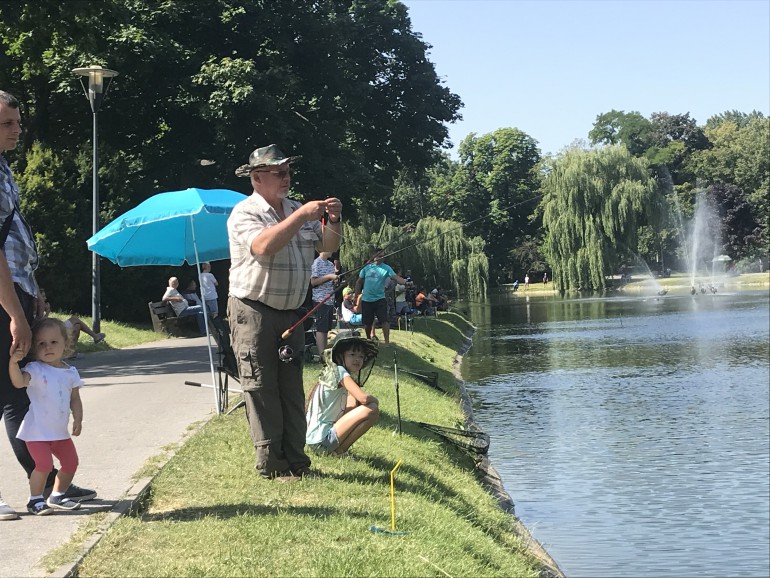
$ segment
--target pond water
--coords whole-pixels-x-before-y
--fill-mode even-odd
[[[490,456],[515,504],[516,513],[559,564],[568,577],[585,576],[770,576],[770,311],[767,291],[691,296],[586,298],[528,297],[520,293],[494,297],[486,304],[466,304],[467,313],[478,328],[462,368],[478,424],[491,435]]]

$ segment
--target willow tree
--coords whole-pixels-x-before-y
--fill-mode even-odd
[[[341,260],[345,270],[356,271],[372,258],[376,247],[383,248],[387,257],[383,260],[396,270],[409,271],[417,286],[450,288],[459,297],[482,299],[486,296],[488,287],[489,265],[485,252],[485,242],[479,237],[466,238],[461,225],[455,222],[431,218],[424,218],[414,225],[398,227],[365,216],[359,226],[343,225],[343,245],[340,251]]]
[[[544,196],[541,202],[545,235],[544,251],[553,271],[552,278],[555,286],[562,291],[571,289],[602,290],[606,289],[606,276],[617,269],[624,255],[637,246],[637,229],[651,217],[649,207],[659,207],[655,184],[650,176],[647,159],[633,157],[623,144],[589,150],[572,148],[555,159],[551,170],[544,180],[543,187]]]

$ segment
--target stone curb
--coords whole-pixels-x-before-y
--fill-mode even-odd
[[[197,427],[187,430],[173,451],[164,452],[164,459],[153,476],[142,478],[135,482],[122,498],[116,503],[108,513],[106,517],[93,533],[87,537],[80,547],[75,559],[60,566],[51,573],[47,574],[48,578],[74,578],[78,577],[78,571],[87,555],[91,552],[114,524],[124,515],[136,515],[141,511],[148,500],[154,479],[166,466],[188,439],[204,427],[208,420],[202,420]]]
[[[541,564],[541,577],[546,578],[564,578],[564,574],[556,562],[547,551],[532,535],[526,526],[516,517],[513,499],[504,488],[502,479],[485,454],[482,459],[477,462],[477,466],[482,478],[482,483],[498,502],[499,507],[513,518],[517,535],[524,540],[524,546]],[[465,336],[465,342],[461,350],[457,353],[453,366],[453,371],[460,393],[460,399],[461,409],[465,417],[465,427],[471,430],[481,431],[474,419],[472,402],[460,373],[459,367],[463,356],[470,348],[472,344],[472,336],[475,331],[475,326]]]
[[[85,541],[82,545],[75,561],[64,564],[48,575],[51,578],[76,578],[77,573],[85,558],[118,519],[122,516],[128,514],[134,514],[138,512],[142,503],[147,499],[153,478],[143,478],[132,486],[123,498],[108,512],[106,517],[94,532]]]

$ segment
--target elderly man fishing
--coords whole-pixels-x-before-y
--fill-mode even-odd
[[[228,220],[231,260],[228,307],[233,349],[238,359],[247,417],[256,453],[256,469],[264,478],[292,481],[310,474],[310,460],[304,450],[306,429],[303,386],[303,362],[304,336],[301,331],[282,337],[302,317],[298,310],[305,300],[309,285],[314,252],[333,252],[340,247],[342,202],[334,197],[302,204],[287,198],[291,183],[291,164],[302,157],[286,157],[275,144],[253,150],[248,163],[236,169],[236,175],[250,178],[253,194],[234,208]],[[325,216],[326,225],[320,221]]]

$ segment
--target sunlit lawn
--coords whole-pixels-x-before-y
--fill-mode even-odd
[[[514,520],[500,510],[492,497],[480,484],[470,455],[420,428],[415,421],[457,427],[464,422],[458,404],[456,380],[450,370],[456,352],[462,346],[468,323],[452,312],[433,319],[418,319],[416,332],[392,331],[392,346],[381,348],[378,363],[365,387],[380,399],[381,422],[352,448],[356,459],[313,457],[313,466],[323,477],[290,483],[261,480],[254,470],[254,453],[242,411],[214,418],[188,441],[156,477],[147,509],[140,517],[121,517],[84,561],[79,576],[424,576],[429,575],[476,576],[538,576],[537,565],[515,534]],[[398,435],[398,417],[393,367],[396,360],[400,369],[414,372],[439,371],[439,384],[445,394],[400,371],[398,377],[402,433]],[[400,535],[371,531],[391,529],[389,473],[400,460],[402,464],[395,476],[395,526]],[[306,387],[314,383],[320,364],[306,365]]]

